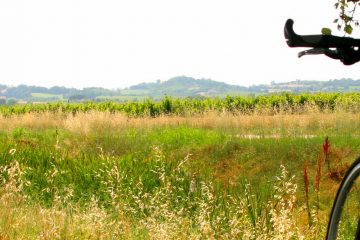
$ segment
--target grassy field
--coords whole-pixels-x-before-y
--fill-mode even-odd
[[[304,239],[324,239],[329,212],[341,178],[346,168],[360,154],[360,112],[309,112],[301,114],[265,114],[237,115],[226,113],[207,113],[200,116],[168,116],[131,118],[119,113],[112,114],[105,112],[91,112],[75,114],[53,113],[31,113],[0,118],[0,239]],[[329,139],[330,147],[326,149],[325,137]],[[346,226],[343,233],[346,237]]]

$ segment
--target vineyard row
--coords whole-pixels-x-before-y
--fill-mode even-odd
[[[148,116],[155,117],[161,115],[176,115],[199,114],[210,112],[228,112],[248,114],[256,112],[276,113],[280,112],[299,113],[312,109],[320,111],[334,111],[338,110],[351,111],[356,111],[360,110],[360,93],[318,93],[314,94],[302,94],[296,95],[292,94],[270,95],[253,97],[233,96],[228,96],[224,98],[179,98],[165,97],[159,101],[154,101],[149,99],[141,102],[96,102],[74,103],[59,102],[55,103],[33,104],[2,106],[0,108],[0,115],[7,116],[29,113],[41,113],[45,112],[62,113],[70,113],[74,114],[94,111],[98,111],[114,113],[123,113],[132,117]]]

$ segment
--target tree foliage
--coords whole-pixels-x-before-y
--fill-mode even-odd
[[[357,19],[355,13],[360,4],[360,0],[337,0],[336,4],[335,2],[335,7],[338,11],[338,18],[335,19],[334,22],[337,26],[338,30],[343,31],[348,34],[352,34],[354,26],[358,26],[359,24],[359,19]]]

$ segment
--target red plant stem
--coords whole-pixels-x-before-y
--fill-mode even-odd
[[[330,162],[328,158],[330,151],[330,142],[328,137],[327,135],[323,144],[323,152],[325,156],[325,162],[327,162],[328,169],[330,172]]]
[[[322,159],[320,156],[317,161],[316,171],[315,182],[315,189],[317,200],[317,214],[318,212],[320,207],[319,198],[320,185],[321,177],[321,173]]]
[[[307,210],[309,223],[309,227],[311,227],[312,223],[311,215],[310,211],[309,202],[309,184],[308,167],[308,162],[305,162],[304,167],[303,175],[304,179],[304,183],[305,197],[306,206]]]

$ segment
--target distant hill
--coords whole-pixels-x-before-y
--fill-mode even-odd
[[[128,90],[129,94],[132,91],[139,91],[148,96],[156,97],[157,96],[162,96],[166,95],[179,97],[190,96],[219,96],[229,94],[235,94],[248,93],[248,88],[235,85],[231,85],[221,82],[214,81],[209,79],[196,79],[189,77],[182,76],[180,77],[175,77],[163,82],[162,81],[158,81],[154,83],[142,83],[137,85],[131,86]],[[127,93],[126,89],[123,93]]]
[[[270,94],[282,92],[289,92],[294,93],[307,92],[311,93],[322,92],[360,92],[360,80],[344,79],[324,81],[319,81],[313,80],[309,81],[301,80],[279,83],[273,82],[269,84],[255,85],[248,87],[227,84],[209,79],[196,79],[184,76],[172,78],[166,81],[158,81],[150,83],[143,83],[135,85],[125,89],[109,90],[109,89],[94,87],[80,89],[61,87],[57,86],[49,88],[34,86],[20,85],[15,87],[11,87],[0,84],[0,104],[10,103],[18,101],[21,102],[39,102],[68,101],[73,102],[93,100],[97,101],[112,100],[118,101],[137,100],[141,100],[147,98],[158,99],[162,98],[166,95],[176,97],[212,97],[217,96],[222,97],[228,95],[247,95]]]

